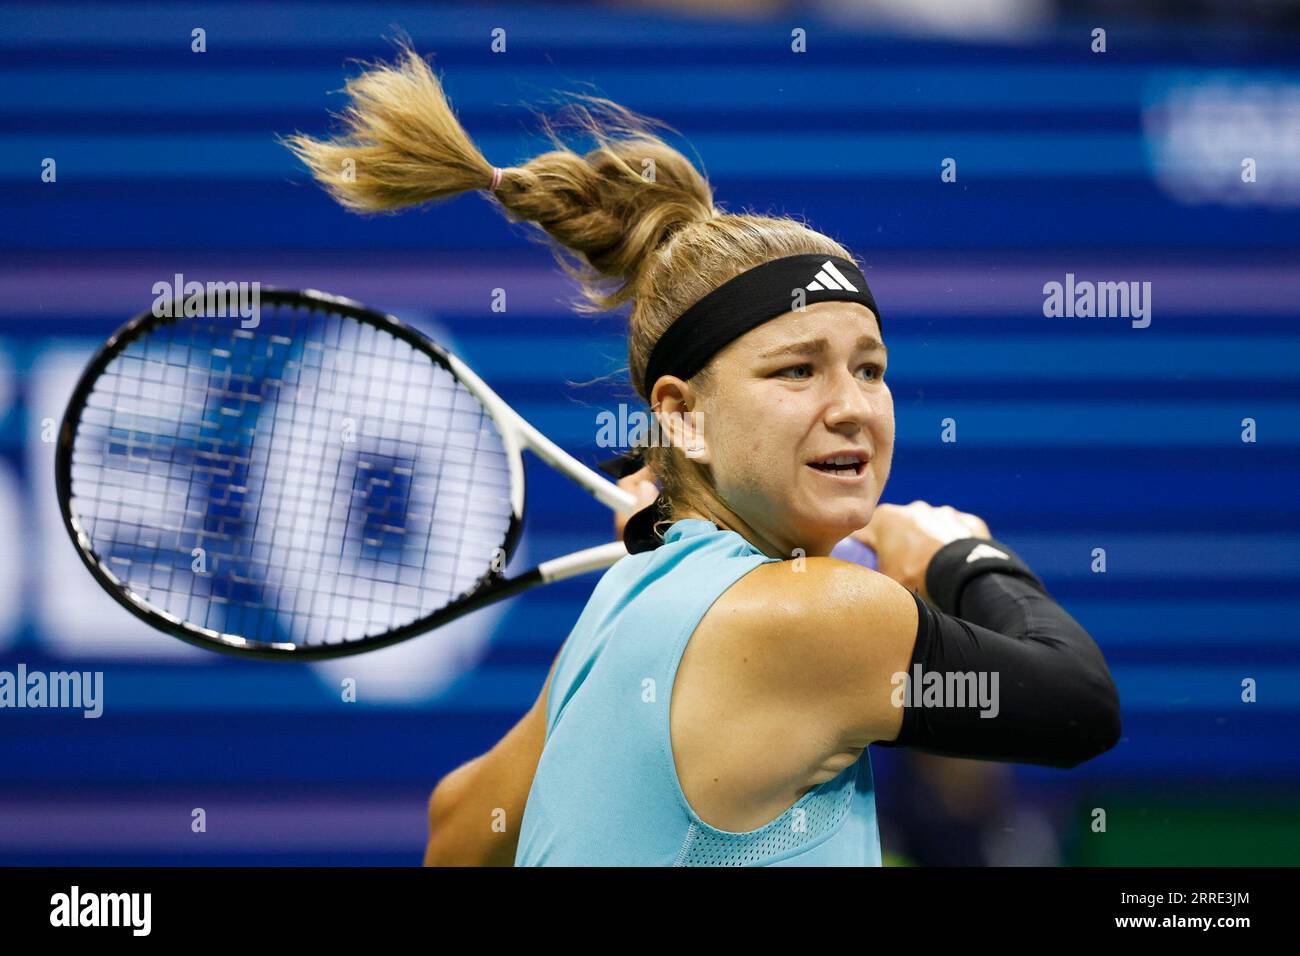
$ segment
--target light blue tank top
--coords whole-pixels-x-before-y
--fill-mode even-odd
[[[671,749],[669,719],[672,687],[680,660],[696,627],[710,606],[739,578],[761,564],[774,562],[738,534],[701,519],[682,519],[670,526],[660,547],[623,558],[601,577],[558,658],[547,701],[546,740],[527,800],[515,865],[705,866],[722,865],[880,866],[881,862],[872,773],[868,752],[834,778],[812,789],[766,825],[746,832],[720,830],[703,821],[688,804],[678,779]]]

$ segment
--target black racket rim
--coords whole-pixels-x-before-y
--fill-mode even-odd
[[[78,380],[61,421],[55,451],[55,486],[62,522],[82,562],[101,587],[121,606],[154,628],[193,645],[237,656],[260,659],[311,661],[342,657],[383,648],[419,635],[477,609],[542,583],[540,571],[536,568],[512,579],[490,567],[466,592],[434,612],[382,634],[333,644],[305,645],[274,644],[240,638],[238,643],[211,636],[210,631],[165,615],[109,575],[89,544],[89,535],[80,529],[72,507],[72,462],[75,439],[88,400],[101,374],[125,348],[157,327],[198,317],[183,315],[182,300],[173,303],[172,316],[156,316],[151,308],[138,314],[113,333],[92,358]],[[456,375],[448,352],[430,338],[391,315],[368,308],[357,301],[317,291],[261,287],[259,293],[260,301],[280,306],[299,305],[313,311],[329,311],[379,328],[410,344],[444,368],[474,396],[502,435],[508,428],[470,386]],[[504,541],[505,565],[514,557],[522,534],[526,482],[519,448],[510,442],[506,450],[515,460],[520,493],[520,509],[512,507]]]

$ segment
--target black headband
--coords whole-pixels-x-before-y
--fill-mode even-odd
[[[796,296],[802,291],[804,305],[827,301],[855,301],[868,307],[882,324],[878,309],[862,273],[854,263],[837,255],[801,254],[768,261],[725,282],[687,309],[661,336],[648,359],[645,381],[646,396],[652,396],[654,383],[665,374],[688,380],[704,368],[717,353],[749,330],[797,308]],[[667,502],[662,497],[630,517],[622,538],[631,553],[654,549],[663,543],[653,527],[666,511]],[[637,447],[599,465],[601,469],[619,479],[644,467],[643,449]]]
[[[805,306],[825,301],[855,301],[868,307],[880,319],[880,314],[863,275],[856,265],[843,257],[818,254],[801,254],[771,260],[730,279],[700,299],[671,324],[653,347],[646,367],[645,392],[648,400],[659,377],[671,374],[686,381],[703,369],[718,352],[753,328],[796,309],[800,295]]]

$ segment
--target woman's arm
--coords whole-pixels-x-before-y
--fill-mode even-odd
[[[438,784],[429,800],[429,837],[424,859],[425,866],[513,866],[524,809],[545,740],[547,699],[555,663],[534,705],[491,751],[457,768]]]
[[[886,576],[836,559],[810,558],[801,567],[796,561],[764,565],[742,578],[727,596],[735,632],[744,633],[729,679],[766,708],[778,708],[786,725],[801,727],[809,739],[822,740],[826,755],[883,742],[951,756],[1071,767],[1114,746],[1120,731],[1118,696],[1099,649],[1084,629],[1044,592],[1013,569],[982,572],[967,579],[956,592],[964,618],[952,616]],[[998,542],[969,539],[946,550],[964,575],[974,570],[957,551],[982,547],[996,551]]]
[[[1005,544],[968,539],[948,545],[932,561],[928,578],[936,583],[934,605],[913,594],[920,619],[908,678],[929,687],[942,679],[944,693],[937,695],[945,706],[932,707],[923,695],[911,693],[905,703],[902,726],[896,739],[878,741],[887,746],[903,746],[943,755],[1071,768],[1112,748],[1121,734],[1118,693],[1100,649],[1081,625],[1048,594],[1040,582]],[[963,571],[974,566],[967,559],[991,562],[995,570],[981,571],[963,582]],[[955,706],[952,697],[970,697],[973,688],[976,698]]]

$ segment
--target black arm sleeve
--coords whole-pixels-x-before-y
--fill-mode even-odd
[[[878,745],[906,747],[940,755],[1071,768],[1114,747],[1121,733],[1118,693],[1101,651],[1086,631],[1029,576],[988,571],[968,579],[952,597],[961,616],[949,615],[912,592],[918,608],[918,631],[906,688],[902,726],[898,738]],[[963,686],[967,690],[964,703],[954,690]]]

